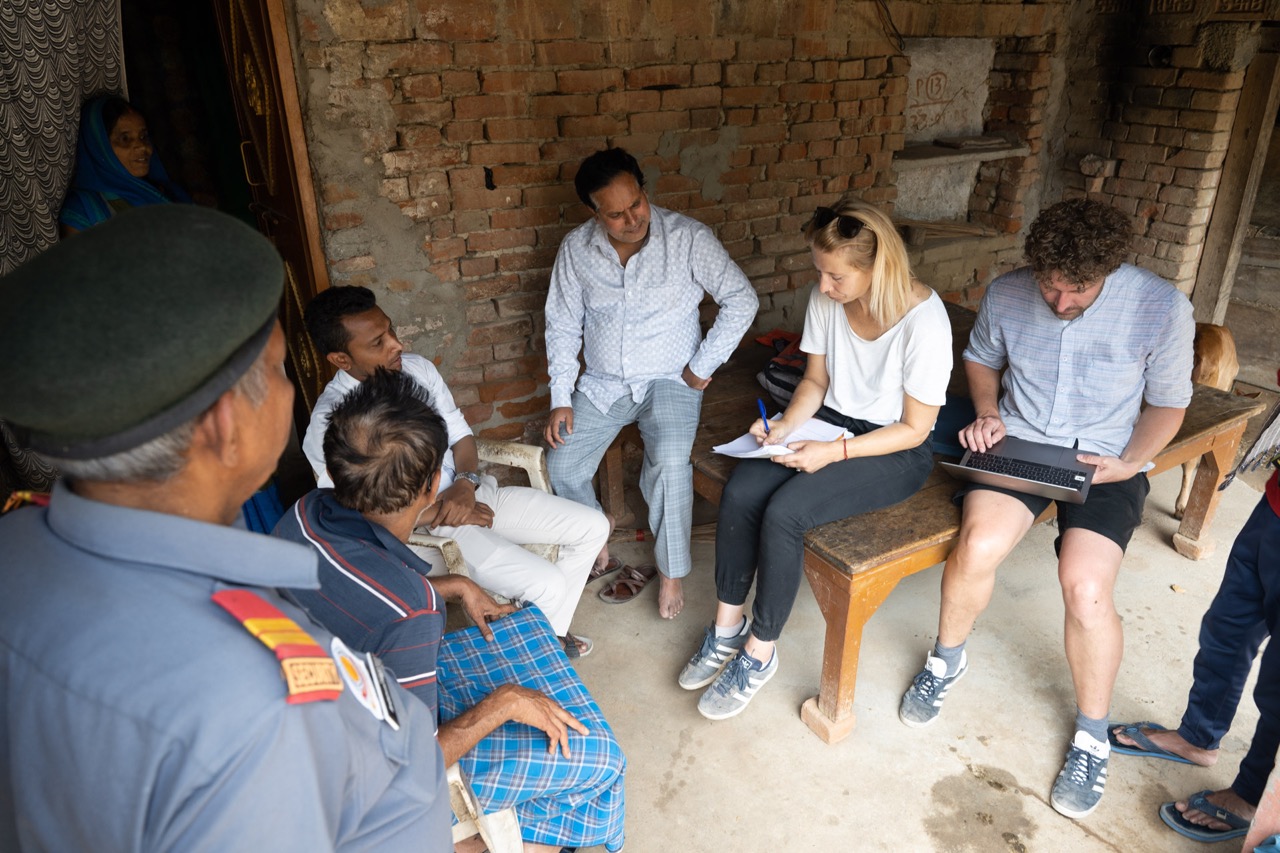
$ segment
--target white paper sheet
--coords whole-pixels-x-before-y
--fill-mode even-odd
[[[754,435],[747,433],[731,442],[713,447],[713,452],[736,458],[762,458],[789,454],[793,452],[786,444],[801,441],[832,441],[852,435],[841,428],[815,418],[811,418],[790,434],[784,444],[766,445],[759,445]]]

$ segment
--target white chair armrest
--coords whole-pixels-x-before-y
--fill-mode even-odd
[[[447,768],[446,773],[451,807],[458,822],[453,828],[453,839],[455,843],[479,833],[491,853],[522,853],[523,842],[514,810],[510,808],[488,815],[484,814],[469,785],[463,776],[459,765],[455,763]]]
[[[482,461],[505,465],[522,469],[527,473],[532,488],[550,492],[551,488],[544,447],[508,441],[476,439],[478,455]]]
[[[437,566],[427,557],[419,552],[419,548],[433,549],[442,555],[447,573],[471,577],[458,544],[452,538],[436,536],[427,532],[427,528],[416,528],[410,535],[407,545],[426,561],[432,564],[434,570]]]

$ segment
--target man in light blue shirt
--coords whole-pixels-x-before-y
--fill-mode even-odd
[[[692,488],[690,453],[699,417],[702,393],[717,368],[727,360],[754,319],[759,301],[750,283],[708,227],[690,217],[649,205],[639,164],[628,152],[615,147],[589,156],[575,176],[575,189],[594,215],[564,238],[553,268],[545,313],[548,367],[552,410],[544,435],[553,449],[547,460],[555,493],[598,508],[591,480],[607,448],[625,425],[638,422],[645,447],[640,486],[649,507],[649,524],[655,535],[655,556],[660,573],[659,613],[673,619],[683,607],[682,578],[689,573]],[[628,601],[649,578],[642,574],[625,574],[601,594],[606,601]],[[699,306],[707,294],[719,305],[718,317],[704,338],[699,321]],[[579,353],[586,369],[579,377]]]
[[[963,446],[982,453],[1005,436],[1079,448],[1078,460],[1098,466],[1090,493],[1083,505],[1058,501],[1058,574],[1065,606],[1064,642],[1077,703],[1074,735],[1050,798],[1053,808],[1070,818],[1083,818],[1098,806],[1105,786],[1109,753],[1106,719],[1123,648],[1122,628],[1112,595],[1125,548],[1140,519],[1149,486],[1145,473],[1154,457],[1178,431],[1191,396],[1193,317],[1188,298],[1156,275],[1124,263],[1133,228],[1124,213],[1098,202],[1079,199],[1058,203],[1042,213],[1031,226],[1025,246],[1029,267],[1000,276],[987,289],[963,360],[977,419],[959,433]],[[936,720],[947,692],[967,672],[966,638],[992,595],[996,570],[1050,502],[1048,498],[972,484],[965,488],[959,540],[944,567],[938,637],[934,648],[902,701],[899,718],[910,727],[926,726]]]

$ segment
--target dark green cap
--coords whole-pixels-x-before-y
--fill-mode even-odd
[[[61,458],[88,459],[130,450],[185,423],[209,407],[251,367],[264,348],[272,330],[283,284],[283,262],[269,240],[234,217],[194,205],[171,204],[135,208],[64,240],[0,280],[0,416],[14,424],[32,448]]]

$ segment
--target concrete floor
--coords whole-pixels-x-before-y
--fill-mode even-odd
[[[656,851],[1171,851],[1240,850],[1240,841],[1206,847],[1168,831],[1157,815],[1159,804],[1204,789],[1229,785],[1257,720],[1249,686],[1217,767],[1207,769],[1121,755],[1112,759],[1106,796],[1095,814],[1079,822],[1060,817],[1048,804],[1048,793],[1064,757],[1074,713],[1070,679],[1062,651],[1062,609],[1052,554],[1053,527],[1034,528],[1002,569],[994,600],[969,641],[970,673],[950,694],[941,719],[925,731],[909,729],[896,719],[900,695],[922,664],[936,629],[940,566],[903,580],[865,629],[855,707],[857,726],[847,740],[828,747],[799,720],[799,706],[818,686],[824,621],[806,583],[779,646],[780,671],[740,717],[714,724],[696,713],[697,693],[682,691],[675,678],[713,615],[713,544],[696,541],[684,615],[666,623],[656,613],[656,583],[629,605],[605,606],[589,586],[573,628],[594,638],[597,648],[577,668],[604,710],[629,758],[627,835],[629,853]],[[1180,476],[1177,470],[1155,477],[1144,525],[1134,534],[1116,594],[1128,641],[1111,714],[1116,721],[1153,720],[1176,726],[1184,707],[1200,618],[1216,589],[1231,542],[1260,497],[1248,483],[1235,483],[1225,494],[1212,529],[1218,549],[1199,563],[1181,558],[1168,543],[1178,524],[1170,515]],[[631,564],[650,561],[647,546],[628,542],[614,551]]]

